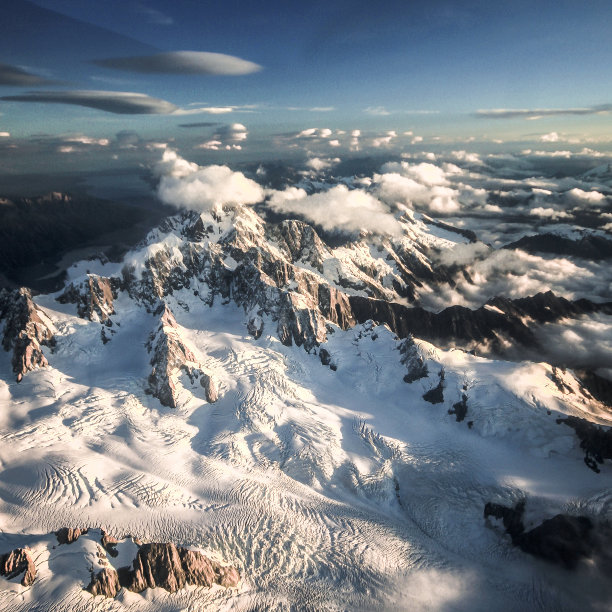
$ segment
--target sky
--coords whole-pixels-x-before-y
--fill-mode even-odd
[[[92,147],[181,144],[202,156],[289,153],[304,142],[324,141],[331,151],[386,147],[394,143],[412,147],[424,142],[538,142],[580,144],[612,140],[612,80],[608,78],[612,57],[609,31],[612,20],[612,4],[607,0],[568,1],[414,0],[372,2],[359,0],[292,2],[112,0],[5,0],[0,8],[0,147],[0,173],[21,170],[41,152],[70,152],[88,144]]]

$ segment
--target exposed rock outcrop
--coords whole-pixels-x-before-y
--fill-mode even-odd
[[[612,428],[605,428],[575,416],[568,416],[564,418],[557,419],[557,423],[566,425],[575,430],[576,434],[581,441],[580,446],[585,452],[584,463],[592,470],[597,473],[601,472],[598,465],[602,465],[605,459],[612,459]]]
[[[401,356],[400,361],[407,367],[407,373],[403,379],[406,383],[410,383],[428,376],[428,369],[420,352],[414,341],[412,335],[409,335],[399,346]]]
[[[444,384],[445,376],[444,369],[441,369],[438,375],[439,377],[439,381],[437,385],[429,390],[423,395],[423,399],[433,404],[444,403]]]
[[[187,345],[180,335],[177,322],[167,305],[163,304],[158,311],[160,315],[160,323],[157,329],[148,342],[147,347],[152,356],[151,360],[152,370],[148,378],[148,392],[160,400],[163,405],[173,408],[177,408],[177,379],[181,372],[186,373],[192,382],[201,376],[200,382],[205,391],[207,401],[212,403],[218,399],[218,385],[212,374],[206,372],[194,353]]]
[[[74,528],[70,528],[64,527],[55,532],[59,545],[66,544],[70,544],[76,541],[82,535],[87,533],[87,529]]]
[[[110,318],[115,313],[113,302],[117,297],[120,284],[119,279],[103,277],[93,274],[88,274],[87,279],[77,284],[71,283],[57,299],[60,303],[73,303],[77,305],[77,312],[79,317],[103,323],[109,326],[113,324]]]
[[[12,362],[13,370],[19,383],[27,372],[47,366],[48,362],[42,350],[42,346],[47,346],[51,348],[55,345],[54,329],[52,324],[42,310],[33,302],[31,292],[25,288],[12,291],[0,290],[0,322],[4,322],[2,344],[5,350],[13,352]]]
[[[87,587],[87,590],[95,596],[100,595],[109,598],[113,598],[117,595],[121,588],[117,571],[112,568],[107,567],[92,576],[90,583]]]
[[[211,560],[200,552],[176,546],[171,543],[151,543],[141,545],[131,567],[122,567],[117,572],[111,568],[105,568],[93,577],[87,589],[93,594],[114,597],[122,586],[133,592],[141,592],[148,588],[160,587],[172,593],[190,585],[209,587],[215,584],[228,588],[238,586],[241,576],[235,567],[222,565]]]
[[[5,554],[0,555],[0,575],[10,579],[14,578],[23,573],[21,581],[22,586],[30,586],[34,581],[36,577],[36,568],[30,553],[27,549],[21,548],[17,548]]]
[[[524,503],[517,504],[515,508],[510,508],[494,503],[486,503],[484,511],[485,520],[489,515],[503,520],[504,528],[511,538],[513,544],[525,552],[532,555],[562,566],[568,569],[574,569],[581,559],[591,556],[595,549],[595,542],[592,536],[593,524],[589,517],[559,514],[550,519],[544,521],[530,531],[526,531],[523,523]]]

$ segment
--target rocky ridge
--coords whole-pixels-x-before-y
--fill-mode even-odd
[[[163,305],[156,313],[160,316],[158,328],[151,336],[147,344],[147,349],[152,355],[150,362],[153,368],[148,378],[147,391],[160,400],[163,405],[173,408],[178,406],[177,379],[180,373],[185,373],[193,384],[195,379],[199,379],[201,385],[204,389],[207,401],[213,404],[218,398],[218,385],[213,375],[205,369],[192,350],[181,337],[178,330],[178,325],[171,311],[167,305]]]
[[[48,361],[43,352],[42,346],[53,348],[55,342],[53,325],[41,309],[33,302],[31,292],[25,288],[11,291],[0,290],[0,322],[3,322],[2,335],[2,345],[5,350],[13,352],[12,361],[12,366],[18,382],[22,380],[23,376],[28,372],[48,365]]]

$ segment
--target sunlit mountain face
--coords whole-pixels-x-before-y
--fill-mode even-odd
[[[609,28],[610,2],[447,2],[223,3],[93,0],[18,0],[0,5],[0,356],[0,608],[4,610],[415,610],[419,611],[608,610],[612,596],[612,142]]]

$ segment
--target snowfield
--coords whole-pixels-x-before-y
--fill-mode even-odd
[[[0,607],[4,610],[251,610],[255,609],[338,610],[406,609],[427,610],[547,610],[606,609],[612,591],[597,561],[584,562],[573,574],[514,549],[501,527],[482,517],[488,500],[509,505],[526,498],[528,526],[560,512],[583,513],[603,522],[612,520],[611,471],[607,464],[598,475],[586,468],[574,431],[554,421],[561,414],[576,414],[610,425],[610,415],[562,393],[552,381],[550,365],[489,361],[458,350],[444,351],[417,340],[430,375],[407,385],[398,342],[386,327],[366,324],[345,331],[334,329],[325,345],[337,370],[323,366],[316,352],[282,345],[264,320],[264,334],[257,340],[247,334],[244,312],[233,304],[206,305],[186,289],[166,299],[180,326],[179,333],[219,381],[220,400],[209,405],[199,384],[180,376],[180,408],[165,408],[144,390],[149,367],[145,344],[154,325],[153,317],[123,294],[116,303],[115,333],[107,344],[100,342],[100,324],[75,317],[73,305],[59,305],[51,295],[37,298],[57,329],[57,349],[48,355],[50,367],[29,373],[20,384],[13,382],[7,353],[0,353],[2,414],[0,453],[0,551],[29,545],[40,575],[28,589],[14,581],[0,580]],[[61,547],[51,532],[63,526],[100,527],[119,537],[130,534],[145,541],[168,541],[201,548],[220,560],[238,565],[244,578],[239,589],[189,587],[171,595],[160,588],[137,594],[124,591],[113,601],[84,592],[97,561],[93,534]],[[421,396],[437,384],[444,367],[444,402],[432,405]],[[447,412],[466,392],[469,412],[461,423]]]

